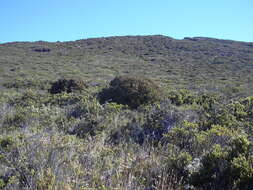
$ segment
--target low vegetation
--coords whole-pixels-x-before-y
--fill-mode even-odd
[[[253,184],[252,119],[253,96],[234,100],[217,94],[196,92],[185,90],[170,90],[163,86],[163,98],[160,98],[161,88],[148,78],[123,76],[115,78],[111,81],[108,88],[88,88],[84,91],[68,91],[60,85],[56,85],[60,89],[57,94],[43,91],[26,90],[22,92],[12,93],[2,92],[1,106],[0,151],[0,189],[36,189],[40,190],[53,189],[191,189],[251,189]],[[51,86],[63,83],[59,80]],[[103,94],[104,101],[99,100]],[[67,82],[63,84],[73,84]]]
[[[123,37],[106,39],[81,40],[76,42],[56,43],[37,42],[33,43],[0,44],[0,74],[0,85],[0,190],[117,190],[201,190],[214,189],[248,190],[253,189],[253,100],[251,63],[252,57],[250,43],[235,42],[210,39],[192,38],[179,41],[165,37],[156,36],[152,37]],[[247,74],[242,70],[248,69]],[[219,56],[212,59],[212,55]],[[207,62],[200,63],[200,59]]]

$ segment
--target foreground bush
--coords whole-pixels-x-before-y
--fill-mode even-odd
[[[218,145],[214,145],[210,152],[203,156],[199,170],[191,175],[190,181],[195,187],[203,189],[239,189],[247,190],[252,189],[253,185],[253,158],[250,152],[251,143],[247,140],[246,136],[239,136],[234,138],[230,144],[229,148]]]
[[[253,142],[252,109],[253,101],[252,97],[237,100],[223,99],[211,94],[195,94],[185,90],[175,91],[161,101],[154,103],[140,106],[135,110],[127,104],[123,105],[112,101],[102,105],[94,95],[98,89],[90,88],[81,93],[69,93],[51,94],[40,91],[30,90],[18,92],[3,93],[0,103],[0,189],[23,190],[66,189],[70,190],[87,189],[147,189],[169,189],[173,190],[186,189],[196,190],[205,189],[253,189]],[[113,90],[113,86],[107,89]]]
[[[104,89],[99,95],[99,97],[102,103],[106,102],[115,102],[120,104],[127,105],[131,108],[136,108],[143,104],[147,104],[155,102],[161,99],[161,89],[159,89],[159,86],[149,79],[140,77],[120,76],[121,77],[117,77],[110,82],[110,84],[109,88]]]
[[[49,90],[49,91],[51,94],[55,94],[64,92],[69,93],[76,91],[81,91],[87,88],[88,86],[83,80],[79,79],[59,79],[58,81],[54,82]]]

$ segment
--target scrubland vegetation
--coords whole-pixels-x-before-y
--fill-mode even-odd
[[[93,52],[89,50],[98,73],[95,77],[93,72],[96,68],[82,72],[82,68],[89,66],[79,59],[76,51],[69,57],[63,53],[64,59],[51,54],[55,51],[51,46],[32,47],[33,59],[35,65],[23,63],[9,70],[19,60],[27,60],[26,56],[17,49],[32,45],[27,43],[14,48],[4,44],[0,47],[6,54],[0,55],[2,73],[4,70],[6,79],[1,78],[0,104],[0,189],[7,190],[88,190],[92,189],[97,190],[185,190],[234,189],[249,190],[253,188],[253,98],[250,74],[251,70],[242,77],[243,69],[249,68],[253,62],[247,62],[245,67],[238,68],[238,80],[235,86],[230,75],[235,66],[221,73],[214,73],[212,80],[209,75],[203,76],[209,78],[205,81],[200,75],[191,77],[193,81],[186,80],[186,73],[179,71],[174,75],[170,72],[170,82],[163,69],[169,65],[158,64],[147,69],[142,61],[135,63],[140,70],[132,68],[128,72],[122,71],[131,65],[131,61],[139,59],[131,54],[129,64],[117,65],[115,56],[118,52],[112,50],[112,56],[100,62],[99,51]],[[50,68],[59,69],[59,59],[65,60],[63,65],[74,65],[71,71],[75,72],[76,67],[80,67],[81,74],[64,74],[65,68],[54,73]],[[123,43],[122,48],[130,54],[131,39],[129,43]],[[113,66],[119,70],[115,74],[112,67],[107,70],[107,62],[110,58]],[[84,43],[106,45],[97,41],[88,40]],[[222,82],[218,79],[222,74],[228,78]],[[120,54],[119,59],[127,61],[126,57]],[[182,65],[170,65],[172,70]],[[200,76],[199,83],[194,83],[195,78]],[[186,39],[187,43],[196,42],[192,39]],[[209,67],[205,65],[196,69],[200,70]],[[162,41],[158,41],[156,45],[158,50]],[[234,42],[226,42],[225,45],[232,46]],[[210,45],[215,47],[216,41],[212,41]],[[229,66],[224,62],[216,65],[220,65]],[[216,88],[210,88],[211,81]],[[238,59],[245,59],[234,54]],[[30,70],[33,65],[34,73]],[[48,60],[48,67],[44,66]],[[207,70],[206,73],[215,70]]]

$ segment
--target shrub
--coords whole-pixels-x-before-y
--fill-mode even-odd
[[[55,94],[64,92],[69,93],[76,91],[81,91],[87,88],[88,86],[83,80],[79,79],[59,79],[58,81],[54,82],[49,90],[49,91],[51,94]]]
[[[21,94],[12,98],[9,100],[9,104],[13,106],[18,106],[22,107],[35,106],[41,105],[46,102],[48,98],[47,97],[45,94],[38,93],[30,89],[28,89]]]
[[[164,134],[164,139],[162,139],[166,142],[168,142],[174,145],[180,149],[180,151],[186,151],[193,155],[197,155],[203,150],[200,150],[201,148],[198,142],[199,126],[195,123],[185,121],[181,124],[171,129],[168,133]]]
[[[232,189],[231,186],[232,184],[229,182],[232,180],[228,172],[228,166],[229,164],[227,158],[226,160],[227,156],[228,153],[223,150],[222,149],[219,145],[216,145],[213,151],[207,154],[202,158],[200,170],[192,175],[190,179],[190,183],[196,187],[198,188],[207,189]]]
[[[127,105],[131,108],[136,108],[140,106],[140,105],[152,103],[157,101],[161,99],[162,95],[161,90],[158,85],[153,82],[152,80],[145,78],[133,76],[119,76],[121,77],[117,77],[110,82],[110,84],[109,88],[107,88],[103,89],[101,93],[99,93],[99,98],[102,103],[107,102],[115,102],[120,104]]]
[[[5,128],[12,128],[14,129],[19,128],[23,128],[25,126],[27,118],[27,113],[25,113],[21,111],[16,113],[11,115],[12,114],[6,115],[6,116],[3,121],[3,123],[2,127]]]
[[[191,155],[188,153],[183,151],[178,154],[174,155],[171,156],[166,159],[167,163],[166,165],[169,169],[173,169],[173,170],[177,175],[177,176],[181,178],[182,176],[185,180],[187,178],[188,174],[187,166],[191,163],[192,159]]]
[[[146,122],[143,127],[144,127],[145,133],[148,137],[156,141],[158,140],[158,141],[162,138],[164,134],[171,130],[178,122],[180,117],[181,117],[179,113],[178,114],[176,110],[164,110],[159,108],[155,108],[155,109],[150,111],[147,116]]]
[[[167,142],[167,140],[163,139],[164,135],[172,131],[175,127],[180,126],[182,125],[184,121],[195,122],[196,118],[195,117],[195,112],[192,110],[186,110],[179,109],[176,107],[170,104],[170,101],[164,101],[159,104],[156,104],[146,111],[145,116],[145,123],[143,126],[145,132],[145,136],[151,140],[151,138],[155,142],[162,140],[163,142]]]
[[[129,143],[130,142],[134,142],[139,144],[143,144],[145,139],[145,136],[143,128],[141,127],[139,122],[134,119],[132,120],[134,121],[130,122],[124,126],[121,126],[113,130],[109,138],[109,142],[113,143],[114,144],[119,144],[123,142]]]
[[[183,90],[173,91],[169,92],[168,97],[171,101],[171,103],[179,106],[185,104],[194,104],[192,103],[196,102],[196,97],[192,92],[188,90],[182,89]]]
[[[201,166],[199,170],[190,176],[190,183],[196,187],[199,187],[203,189],[252,189],[253,183],[252,184],[253,176],[253,158],[250,154],[250,143],[246,136],[238,135],[240,136],[235,136],[231,143],[229,148],[225,146],[224,148],[217,144],[213,146],[213,150],[202,157],[201,162]]]
[[[40,47],[36,48],[32,51],[37,52],[49,52],[52,50],[49,48],[43,47]]]
[[[3,151],[8,150],[13,146],[14,142],[12,138],[11,137],[7,137],[3,138],[0,137],[0,150]]]
[[[8,184],[12,179],[13,177],[11,173],[1,176],[0,177],[0,190],[4,190]]]
[[[79,124],[75,127],[73,131],[70,132],[70,134],[73,134],[81,138],[83,138],[88,135],[93,136],[94,136],[101,133],[104,129],[104,126],[102,120],[104,118],[100,117],[96,117],[93,115],[88,115],[82,120],[81,120]]]

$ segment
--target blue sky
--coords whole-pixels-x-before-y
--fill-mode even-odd
[[[186,37],[200,36],[253,42],[253,0],[0,0],[0,43],[14,41],[35,41],[39,40],[52,41],[67,41],[95,37],[130,35],[147,35],[160,34],[179,39]]]

